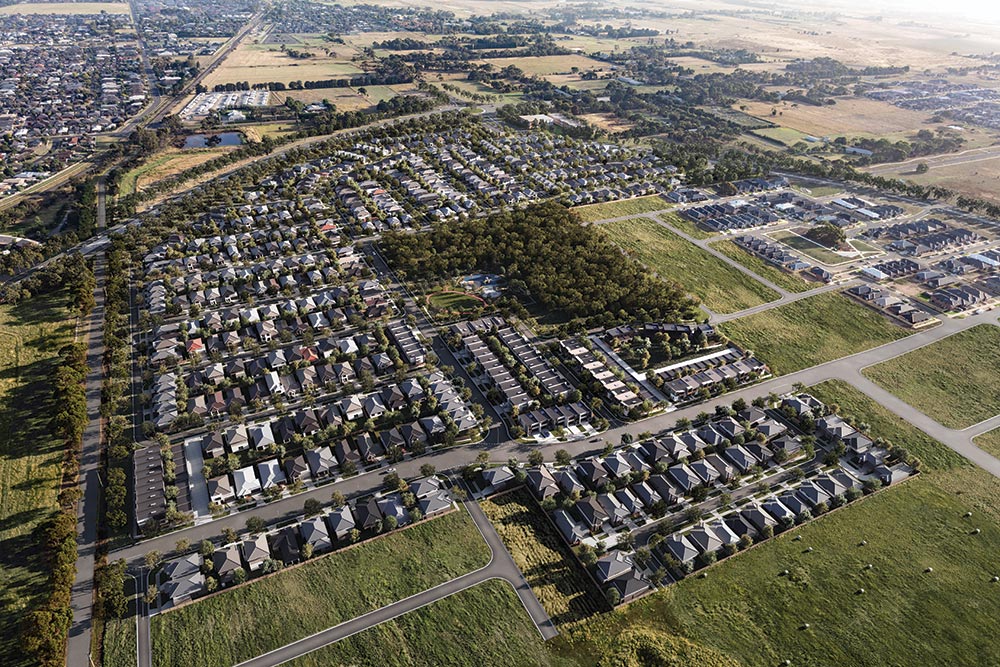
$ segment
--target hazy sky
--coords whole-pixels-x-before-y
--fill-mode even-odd
[[[869,1],[861,0],[844,0],[855,7],[876,11],[882,6],[897,16],[904,15],[909,11],[922,14],[931,13],[939,13],[954,16],[965,16],[973,20],[977,19],[992,22],[1000,21],[1000,0],[873,0]],[[817,8],[824,6],[823,0],[812,0]],[[976,26],[970,25],[970,30],[974,30]]]

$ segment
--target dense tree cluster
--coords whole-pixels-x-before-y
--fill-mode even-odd
[[[475,271],[503,274],[509,281],[510,292],[526,301],[536,303],[546,309],[594,323],[622,320],[665,320],[688,319],[693,313],[693,304],[678,285],[657,280],[631,259],[624,256],[618,248],[595,228],[581,225],[575,215],[557,203],[548,202],[483,218],[441,223],[427,234],[388,233],[383,236],[381,245],[389,262],[405,276],[447,278]]]
[[[46,560],[50,573],[47,588],[47,596],[39,606],[23,617],[20,640],[22,649],[32,662],[43,667],[55,667],[64,664],[64,649],[72,619],[71,592],[75,577],[77,556],[75,503],[79,493],[76,482],[79,470],[78,454],[84,428],[87,422],[86,396],[83,384],[87,369],[85,345],[76,342],[60,349],[60,358],[50,374],[54,405],[58,406],[58,412],[52,417],[51,428],[54,437],[66,442],[67,454],[63,466],[63,490],[59,496],[60,510],[43,528],[43,537],[38,549]]]

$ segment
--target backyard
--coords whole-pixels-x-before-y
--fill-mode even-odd
[[[1000,377],[1000,327],[990,324],[982,324],[940,340],[934,343],[863,370],[863,374],[910,405],[950,428],[961,429],[1000,414],[1000,392],[996,383]]]
[[[769,365],[775,375],[786,374],[856,353],[907,336],[912,332],[895,325],[877,313],[836,292],[826,292],[779,306],[763,312],[729,321],[720,325],[720,331],[741,346],[752,351]]]
[[[430,520],[373,541],[324,556],[254,582],[153,617],[151,621],[152,644],[155,649],[153,664],[158,667],[229,666],[253,657],[484,566],[489,560],[489,549],[464,510]]]
[[[54,412],[49,374],[61,348],[72,341],[74,322],[65,304],[66,293],[39,294],[17,306],[0,305],[0,545],[0,665],[15,667],[28,664],[18,647],[18,623],[36,603],[48,575],[44,559],[39,555],[40,528],[58,509],[57,498],[62,468],[63,442],[51,436],[50,417]]]
[[[329,665],[344,665],[389,667],[393,666],[462,667],[469,665],[488,665],[492,667],[520,667],[524,665],[551,665],[540,636],[509,584],[499,580],[489,580],[472,588],[318,650],[287,663],[289,667],[325,667]]]
[[[606,605],[595,585],[573,556],[561,537],[524,488],[481,502],[482,509],[489,518],[524,576],[541,603],[557,625],[579,621],[605,609]]]
[[[600,227],[613,241],[664,279],[678,283],[701,299],[706,307],[716,313],[732,313],[779,299],[779,294],[747,276],[722,260],[670,231],[662,225],[646,218],[608,223]]]

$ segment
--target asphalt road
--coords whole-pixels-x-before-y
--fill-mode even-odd
[[[89,667],[94,585],[94,567],[100,498],[99,466],[101,443],[101,417],[100,412],[104,349],[103,337],[104,315],[104,288],[106,267],[103,252],[94,257],[94,270],[96,281],[95,297],[96,305],[87,321],[86,335],[88,372],[86,380],[86,404],[89,421],[84,431],[79,477],[81,497],[78,507],[78,558],[76,566],[76,577],[71,593],[72,623],[70,628],[67,651],[67,666],[72,667]],[[98,198],[97,225],[99,230],[105,226],[105,193],[103,180],[98,182],[97,190]]]
[[[407,598],[355,618],[242,663],[237,667],[273,667],[381,624],[492,579],[500,579],[512,585],[518,596],[543,639],[547,640],[558,634],[550,618],[535,596],[489,521],[476,502],[467,500],[463,504],[475,523],[491,551],[491,561],[481,569],[466,574]]]

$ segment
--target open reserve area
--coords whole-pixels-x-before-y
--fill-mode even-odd
[[[699,297],[707,308],[716,313],[731,313],[776,300],[779,296],[776,292],[742,273],[701,248],[689,242],[655,221],[645,218],[638,218],[600,225],[600,229],[627,252],[655,272],[661,279],[681,284]]]
[[[272,82],[287,84],[293,81],[319,81],[333,79],[349,78],[363,72],[352,59],[358,54],[352,49],[342,45],[331,45],[327,47],[306,47],[290,45],[283,50],[278,44],[265,44],[245,43],[240,45],[231,53],[202,82],[210,91],[215,85],[230,83],[266,84]],[[309,56],[297,57],[289,53],[289,49]]]
[[[53,399],[52,378],[61,349],[73,340],[74,321],[65,305],[67,294],[59,291],[16,306],[0,305],[0,541],[4,545],[0,552],[0,662],[15,667],[31,663],[18,649],[18,638],[28,611],[37,607],[48,594],[49,564],[36,559],[39,544],[44,538],[46,525],[57,513],[65,444],[53,435],[50,422],[57,409]]]
[[[886,318],[838,293],[822,293],[776,307],[766,311],[726,322],[719,327],[730,339],[767,360],[773,374],[786,374],[852,354],[907,336],[909,332]]]
[[[1000,414],[1000,394],[997,390],[996,380],[1000,374],[1000,327],[990,324],[982,324],[903,355],[866,368],[864,375],[912,406],[949,428],[962,429]]]
[[[222,592],[217,595],[155,616],[152,620],[152,640],[158,648],[153,661],[154,667],[179,667],[195,664],[233,665],[351,618],[404,598],[488,564],[489,549],[463,509],[369,543],[357,545],[277,573],[249,585]],[[367,571],[367,581],[358,578]]]

